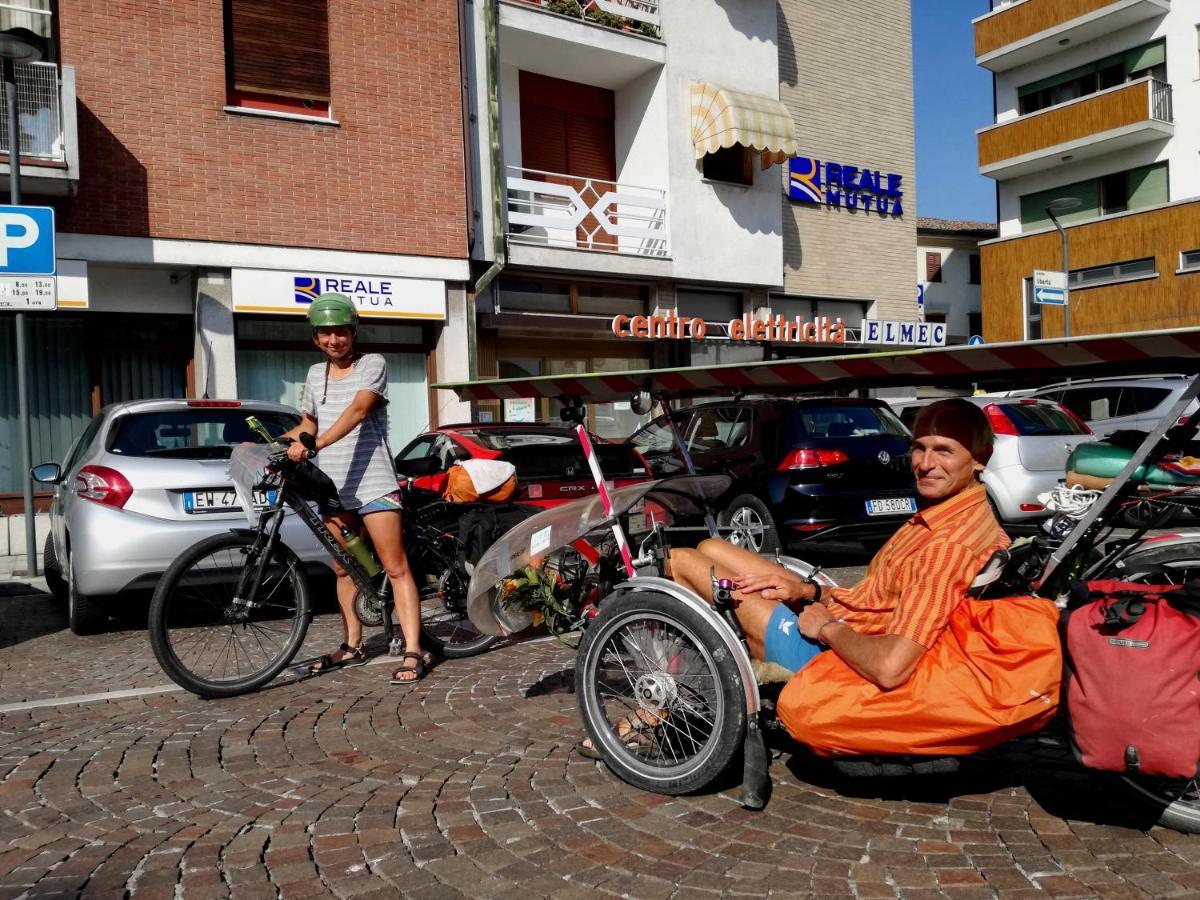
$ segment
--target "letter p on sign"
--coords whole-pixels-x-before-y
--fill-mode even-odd
[[[52,275],[55,271],[55,234],[53,209],[46,207],[0,206],[0,275]]]

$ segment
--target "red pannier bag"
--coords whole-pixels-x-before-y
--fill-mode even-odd
[[[908,682],[887,692],[859,675],[831,650],[821,654],[792,678],[779,697],[777,713],[791,735],[820,755],[961,755],[973,753],[1044,727],[1056,714],[1063,665],[1056,607],[1052,601],[1028,596],[990,600],[964,599],[953,612],[947,629],[921,658]]]
[[[1183,589],[1173,586],[1149,586],[1117,581],[1093,581],[1072,586],[1072,605],[1081,604],[1069,613],[1066,628],[1067,659],[1067,706],[1074,740],[1084,765],[1095,769],[1178,778],[1195,778],[1200,761],[1200,586],[1193,582]]]

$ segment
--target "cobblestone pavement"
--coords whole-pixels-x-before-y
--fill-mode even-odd
[[[570,685],[573,654],[555,641],[531,641],[440,666],[411,689],[387,686],[387,666],[376,665],[281,685],[235,700],[203,701],[178,691],[52,706],[46,698],[163,684],[142,632],[127,630],[79,639],[62,630],[61,613],[44,596],[0,599],[0,703],[42,702],[0,715],[0,900],[21,897],[248,898],[357,897],[701,897],[727,895],[798,897],[1200,897],[1200,839],[1150,826],[1117,787],[1076,770],[1052,737],[1033,739],[968,763],[960,773],[884,779],[849,779],[810,759],[782,754],[772,766],[774,794],[765,812],[741,810],[734,780],[698,797],[670,798],[632,790],[574,750],[579,724]],[[336,620],[325,615],[316,622],[313,651],[336,644]]]

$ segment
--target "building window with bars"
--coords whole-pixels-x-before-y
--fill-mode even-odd
[[[329,119],[331,110],[328,17],[327,0],[225,0],[224,8],[228,105],[234,108]]]

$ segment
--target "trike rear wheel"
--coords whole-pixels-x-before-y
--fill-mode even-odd
[[[149,611],[149,635],[154,652],[165,673],[184,689],[203,697],[230,697],[256,690],[279,675],[296,654],[305,637],[310,619],[308,583],[301,562],[289,548],[277,541],[269,545],[261,583],[253,596],[237,597],[242,570],[259,564],[258,534],[228,533],[205,538],[183,553],[168,569],[158,584]]]
[[[624,781],[643,790],[674,795],[700,790],[723,774],[742,745],[746,724],[746,699],[737,665],[718,631],[700,612],[669,596],[653,592],[634,592],[607,599],[585,632],[577,654],[576,689],[586,732],[610,769]]]
[[[1159,825],[1187,833],[1200,833],[1200,780],[1168,779],[1145,776],[1122,776],[1123,782],[1136,796],[1157,812]]]

